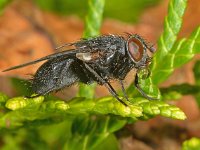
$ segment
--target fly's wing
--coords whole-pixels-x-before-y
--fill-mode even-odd
[[[74,55],[75,57],[75,54],[80,52],[81,51],[83,50],[75,49],[70,49],[72,50],[68,50],[64,51],[49,55],[33,61],[29,62],[16,66],[14,66],[10,68],[3,70],[3,72],[4,72],[20,68],[30,65],[37,63],[42,61],[51,59],[56,58],[60,56],[69,55],[73,56]]]
[[[119,42],[123,39],[119,38],[121,37],[109,35],[107,36],[100,36],[95,38],[87,39],[89,40],[83,39],[77,42],[63,45],[63,46],[56,48],[58,49],[62,47],[65,47],[66,45],[75,46],[75,49],[72,49],[63,51],[53,54],[49,55],[33,61],[23,64],[16,66],[3,70],[3,72],[4,72],[20,68],[37,63],[42,61],[47,60],[53,59],[60,56],[67,55],[75,56],[79,59],[83,61],[87,61],[88,58],[80,58],[85,56],[88,57],[89,56],[93,57],[88,59],[92,61],[95,59],[99,59],[101,54],[101,56],[106,56],[105,53],[113,53],[113,51],[115,51],[118,46],[116,43],[121,43]],[[80,52],[80,56],[79,54]],[[77,55],[78,53],[78,57]]]

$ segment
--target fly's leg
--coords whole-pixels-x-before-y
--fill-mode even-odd
[[[43,96],[53,91],[53,89],[51,89],[47,91],[39,94],[34,93],[37,95],[31,96],[23,96],[26,98],[36,98],[40,96]]]
[[[120,81],[121,88],[124,96],[127,101],[129,101],[128,97],[125,90],[124,85],[122,80],[118,80]]]
[[[124,105],[127,106],[127,104],[122,100],[117,96],[119,96],[112,86],[111,86],[109,82],[106,82],[105,85],[106,87],[113,96],[120,102]]]
[[[114,89],[110,84],[110,83],[105,80],[94,70],[88,65],[85,63],[84,63],[86,68],[92,73],[94,74],[96,78],[98,78],[99,81],[105,85],[105,86],[114,97],[121,103],[126,106],[128,105],[124,102],[122,102],[124,101],[119,98],[117,93]]]
[[[39,94],[36,94],[38,95],[30,96],[23,96],[26,98],[36,98],[43,95]]]
[[[136,74],[134,82],[135,86],[139,92],[140,92],[142,96],[149,100],[159,100],[156,98],[154,98],[147,95],[142,89],[139,85],[138,75]]]

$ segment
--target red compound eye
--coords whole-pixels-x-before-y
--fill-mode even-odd
[[[128,50],[132,58],[137,62],[141,60],[143,56],[143,51],[144,53],[143,48],[143,46],[141,42],[142,41],[140,41],[134,37],[133,37],[129,39],[128,44]]]

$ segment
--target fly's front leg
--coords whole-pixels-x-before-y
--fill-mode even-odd
[[[103,84],[105,85],[105,86],[114,97],[120,102],[124,105],[126,106],[128,105],[124,102],[122,102],[124,101],[119,98],[117,93],[114,89],[110,84],[109,82],[108,82],[104,79],[93,69],[88,65],[85,63],[84,63],[86,68],[93,74],[94,74],[97,79]]]
[[[147,95],[142,89],[139,84],[139,81],[137,73],[136,74],[134,82],[135,86],[140,93],[142,94],[142,96],[149,100],[159,100],[156,98],[154,98]]]

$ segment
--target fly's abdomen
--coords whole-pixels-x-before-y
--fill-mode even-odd
[[[76,82],[80,81],[79,80],[76,74],[74,73],[73,68],[73,64],[75,61],[75,60],[71,58],[64,56],[66,57],[55,58],[57,59],[52,59],[48,61],[41,66],[36,73],[34,77],[32,86],[33,90],[34,93],[38,94],[43,95],[52,91],[56,91],[69,86]]]

